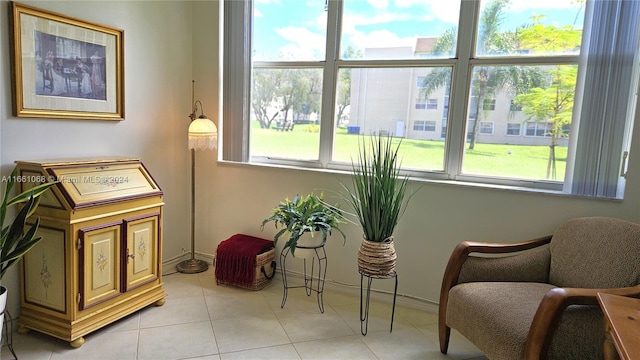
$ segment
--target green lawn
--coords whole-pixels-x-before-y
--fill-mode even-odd
[[[463,172],[467,174],[486,175],[504,177],[528,179],[546,179],[549,146],[533,146],[490,144],[481,144],[477,143],[474,150],[465,150]],[[251,136],[251,147],[252,155],[279,157],[292,159],[313,160],[318,159],[319,133],[316,125],[296,125],[293,131],[284,132],[271,129],[263,129],[253,126]],[[403,139],[400,151],[403,167],[424,170],[442,170],[444,158],[444,141],[432,141]],[[359,140],[365,137],[345,133],[347,129],[338,129],[335,142],[334,159],[338,161],[351,162],[351,158],[356,158],[358,153]],[[567,151],[567,147],[556,147],[556,163],[557,179],[562,182],[565,172]]]

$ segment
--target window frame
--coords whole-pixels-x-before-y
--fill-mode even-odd
[[[350,164],[339,163],[331,160],[334,136],[335,97],[339,69],[389,67],[397,68],[408,67],[452,67],[450,102],[461,105],[449,108],[446,129],[444,164],[442,171],[403,169],[403,173],[409,176],[422,179],[447,180],[493,185],[512,186],[523,189],[545,190],[568,194],[572,194],[571,187],[573,164],[568,164],[575,159],[568,159],[566,172],[568,176],[562,181],[535,180],[464,174],[462,168],[467,135],[466,127],[469,102],[470,84],[473,69],[480,66],[533,65],[577,65],[584,68],[585,54],[536,57],[531,55],[519,57],[515,56],[498,57],[492,56],[474,56],[480,11],[480,0],[462,1],[458,26],[457,54],[449,58],[420,58],[400,60],[385,60],[339,59],[340,29],[342,18],[341,0],[327,0],[328,21],[327,26],[326,61],[316,62],[324,69],[320,129],[319,161],[301,161],[267,158],[249,158],[250,134],[248,121],[234,121],[230,127],[225,121],[223,135],[223,143],[234,143],[230,152],[223,146],[223,160],[238,161],[255,164],[260,163],[323,169],[350,170]],[[223,114],[242,115],[242,119],[248,119],[249,107],[247,91],[251,66],[268,66],[260,63],[251,63],[250,55],[245,49],[252,49],[246,41],[251,35],[250,21],[232,26],[229,32],[226,24],[224,34],[225,50],[223,55],[224,63],[228,64],[235,60],[243,60],[239,64],[244,67],[245,73],[238,76],[243,71],[233,71],[230,77],[224,70]],[[227,15],[227,6],[241,4],[235,14],[242,12],[245,19],[251,19],[252,0],[236,1],[224,0],[225,23],[232,24]],[[593,30],[589,26],[587,18],[593,16],[593,1],[587,0],[583,38],[583,48],[586,36]],[[309,62],[283,62],[270,62],[270,66],[287,68],[310,66]],[[229,39],[243,39],[244,48],[232,44]],[[627,117],[624,121],[627,128],[633,125],[633,120]],[[227,111],[228,107],[235,106],[243,111]],[[227,93],[231,93],[236,102],[228,101]],[[576,89],[576,98],[582,96],[582,89]],[[572,137],[569,147],[575,149],[575,141]],[[238,98],[244,99],[243,106],[238,106]],[[227,55],[228,50],[236,48],[231,55]],[[579,113],[574,107],[574,119]],[[576,108],[581,103],[576,99]],[[236,86],[229,85],[235,80]],[[524,133],[521,126],[520,137]],[[244,86],[244,91],[237,89]]]

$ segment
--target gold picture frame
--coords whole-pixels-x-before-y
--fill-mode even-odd
[[[18,117],[105,120],[124,120],[123,30],[84,21],[11,1],[12,36],[13,88],[14,115]]]

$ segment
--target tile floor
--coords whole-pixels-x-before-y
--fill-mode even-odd
[[[436,314],[397,305],[393,331],[389,333],[391,305],[372,298],[369,320],[369,330],[366,336],[361,335],[359,317],[359,296],[347,296],[347,292],[325,289],[324,296],[325,313],[321,314],[317,305],[315,293],[307,297],[303,288],[291,289],[284,309],[280,307],[283,290],[281,279],[276,277],[270,285],[261,291],[250,291],[228,286],[216,285],[212,269],[200,274],[171,274],[164,277],[167,300],[163,307],[152,306],[144,309],[85,337],[86,341],[82,347],[73,350],[66,342],[34,332],[24,335],[13,333],[14,350],[20,360],[61,359],[140,359],[200,359],[204,360],[263,359],[461,359],[487,360],[478,350],[458,334],[453,332],[448,356],[441,354],[438,349]],[[14,359],[5,345],[0,355],[0,359]]]

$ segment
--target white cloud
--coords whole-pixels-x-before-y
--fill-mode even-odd
[[[322,12],[321,14],[316,17],[314,25],[320,31],[326,32],[327,20],[327,12]]]
[[[345,34],[351,34],[357,32],[356,28],[359,26],[366,26],[370,25],[383,24],[395,21],[406,21],[411,18],[408,14],[392,13],[382,13],[375,16],[353,15],[345,15],[343,18],[342,32]]]
[[[384,9],[388,7],[388,0],[367,0],[368,3],[375,8],[382,9]]]
[[[325,45],[325,37],[324,35],[311,32],[308,28],[304,28],[289,26],[287,27],[279,28],[275,30],[277,34],[290,41],[296,43],[300,45],[305,45],[309,47],[318,48],[324,49]]]
[[[253,13],[254,18],[260,18],[264,16],[257,8],[254,8]]]
[[[318,55],[324,53],[326,40],[324,35],[315,33],[305,28],[290,26],[276,29],[275,32],[290,43],[280,48],[280,53],[289,59],[316,59]]]
[[[393,47],[408,46],[413,47],[415,44],[415,37],[400,37],[396,34],[387,30],[376,30],[369,33],[355,32],[349,36],[349,40],[354,44],[356,48],[364,49],[365,48],[374,48]]]
[[[457,26],[459,17],[460,5],[459,1],[427,0],[394,0],[394,7],[387,8],[386,11],[377,11],[373,16],[368,16],[348,13],[343,16],[342,33],[348,35],[353,35],[357,34],[361,37],[358,27],[375,25],[381,31],[386,28],[386,23],[397,22],[403,22],[418,21],[423,23],[438,20],[446,22]],[[431,34],[420,34],[423,35],[433,35]]]
[[[395,6],[399,7],[400,8],[408,8],[418,4],[420,4],[424,2],[421,0],[395,0],[394,2]]]
[[[377,11],[372,15],[367,16],[358,14],[348,13],[343,16],[342,32],[355,47],[361,49],[370,48],[415,46],[416,37],[434,35],[414,33],[401,36],[391,31],[388,24],[395,22],[414,23],[425,23],[437,20],[445,21],[457,25],[459,13],[459,1],[429,0],[393,0],[394,4],[384,11]],[[425,31],[421,29],[414,29],[419,32]],[[365,33],[364,28],[369,28]]]
[[[572,8],[576,7],[576,0],[519,0],[511,3],[510,10],[515,11],[537,10],[542,9],[565,9]]]
[[[395,0],[395,6],[401,9],[411,9],[414,15],[431,20],[436,19],[454,24],[458,23],[460,8],[460,1],[446,0],[448,1],[438,0]]]
[[[431,13],[434,17],[440,20],[453,24],[458,24],[459,15],[460,11],[460,5],[458,2],[454,1],[430,0],[429,2]]]
[[[318,52],[312,49],[299,46],[291,44],[284,46],[280,48],[278,54],[278,58],[282,60],[300,60],[298,61],[307,60],[318,60]]]

